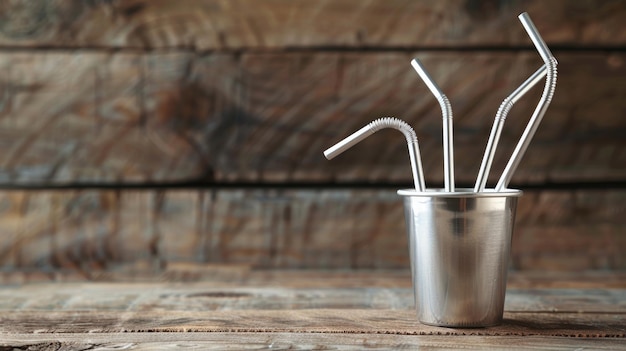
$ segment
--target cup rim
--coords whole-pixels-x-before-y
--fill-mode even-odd
[[[495,191],[495,189],[486,189],[481,192],[476,192],[471,188],[458,188],[453,192],[446,192],[445,189],[437,188],[432,189],[427,189],[424,191],[418,191],[414,189],[401,189],[397,191],[397,194],[401,196],[412,197],[430,197],[453,198],[472,198],[495,197],[522,197],[523,191],[516,189],[505,189],[502,191]]]

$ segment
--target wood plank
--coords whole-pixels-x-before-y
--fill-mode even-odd
[[[440,114],[439,107],[407,62],[413,54],[358,52],[299,52],[196,55],[190,53],[4,52],[0,54],[0,69],[9,73],[0,85],[4,102],[0,106],[0,144],[5,151],[0,156],[0,184],[13,185],[154,183],[195,181],[204,182],[376,182],[411,183],[404,142],[397,133],[383,130],[334,161],[324,160],[322,151],[375,118],[389,114],[405,119],[417,130],[428,186],[439,186],[443,180]],[[622,136],[626,128],[624,119],[626,86],[620,80],[626,73],[626,56],[621,53],[558,53],[560,77],[555,99],[512,182],[535,184],[566,182],[623,181],[626,177],[626,155]],[[541,64],[535,53],[454,52],[436,53],[416,52],[451,99],[455,113],[456,182],[473,184],[495,112],[503,98]],[[517,104],[507,120],[489,182],[495,183],[537,102],[540,87]]]
[[[32,272],[31,279],[51,280],[59,272],[59,279],[124,279],[166,275],[172,280],[196,280],[218,275],[246,273],[194,269],[193,264],[222,263],[258,268],[359,269],[388,269],[407,268],[409,264],[402,202],[393,190],[312,190],[262,189],[224,190],[75,190],[39,191],[17,190],[0,192],[0,237],[0,265],[4,271]],[[626,193],[623,189],[569,191],[529,191],[520,199],[510,267],[519,270],[549,270],[576,271],[592,269],[617,270],[625,268],[626,238],[623,234],[624,220],[622,206]]]
[[[591,289],[599,287],[610,289],[626,289],[626,276],[609,271],[601,271],[597,270],[593,271],[576,272],[572,271],[546,271],[548,270],[536,271],[509,271],[507,286],[510,288],[524,289],[547,288]]]
[[[415,309],[410,278],[405,275],[403,280],[398,280],[398,285],[390,287],[369,287],[367,279],[360,279],[361,285],[352,287],[336,287],[319,280],[314,286],[305,288],[281,284],[281,280],[266,281],[265,285],[251,286],[245,281],[238,285],[215,286],[220,282],[203,282],[180,285],[157,283],[62,283],[34,284],[6,287],[0,290],[0,312],[30,312],[111,311],[125,312],[158,311],[164,312],[191,311],[303,310],[325,309],[350,310],[354,309],[411,310]],[[553,313],[626,314],[626,289],[605,289],[606,284],[596,282],[594,289],[545,289],[541,287],[533,289],[507,289],[505,310],[511,313]],[[370,273],[372,280],[381,274]],[[332,273],[319,274],[333,278]]]
[[[411,282],[409,268],[387,270],[353,269],[316,270],[312,269],[251,269],[249,265],[209,264],[186,262],[178,263],[168,263],[163,272],[156,272],[152,270],[139,270],[129,271],[118,267],[105,272],[97,272],[87,277],[71,270],[42,271],[38,270],[3,270],[0,274],[0,284],[7,286],[16,286],[27,284],[51,282],[62,283],[93,282],[104,283],[109,282],[142,283],[166,282],[188,286],[208,282],[215,288],[265,287],[270,286],[278,288],[301,289],[317,288],[321,286],[341,289],[371,287],[376,288],[411,288]],[[601,287],[607,289],[626,289],[626,274],[622,271],[597,270],[591,271],[527,271],[511,270],[508,275],[507,289],[535,289],[540,288],[563,289],[593,289]]]
[[[3,335],[0,346],[20,348],[42,348],[48,347],[99,350],[107,350],[125,348],[136,350],[168,350],[182,348],[193,350],[222,349],[232,348],[243,349],[267,349],[290,350],[326,348],[341,350],[396,350],[405,348],[412,349],[426,348],[430,350],[500,350],[504,347],[508,350],[547,350],[556,351],[578,349],[613,350],[623,348],[624,339],[600,338],[573,338],[526,336],[522,337],[516,336],[470,336],[456,337],[428,335],[353,334],[279,333],[230,333],[226,332],[208,333],[156,333],[107,333],[89,334],[88,338],[83,334],[70,333],[50,335],[44,334],[17,334]]]
[[[253,332],[257,333],[280,332],[319,333],[375,333],[413,335],[447,335],[522,336],[526,335],[576,337],[626,337],[622,315],[611,314],[549,313],[505,313],[503,325],[481,329],[456,329],[423,325],[418,322],[414,311],[404,310],[364,309],[308,309],[298,310],[190,311],[177,311],[173,314],[153,311],[130,312],[84,311],[14,312],[0,316],[1,325],[0,330],[3,334],[16,333],[107,333],[134,332]]]
[[[226,276],[211,280],[211,284],[221,284],[225,287],[235,287],[248,286],[252,287],[269,286],[304,289],[322,286],[332,288],[353,288],[366,287],[389,288],[411,288],[410,272],[408,268],[388,270],[370,270],[366,269],[350,270],[305,270],[301,269],[287,270],[281,269],[259,270],[249,270],[244,274],[232,274],[230,279]],[[626,289],[626,272],[620,270],[608,271],[592,270],[586,271],[555,271],[537,270],[527,271],[511,270],[508,275],[507,289],[531,290],[536,289],[594,289],[598,288],[609,289]],[[209,266],[203,269],[209,272],[218,268],[214,266]],[[187,282],[191,284],[201,282]]]
[[[359,0],[300,2],[285,0],[260,1],[238,0],[180,0],[174,6],[167,0],[108,2],[87,2],[76,0],[59,0],[52,3],[42,1],[25,3],[9,1],[0,6],[0,45],[10,47],[98,47],[158,49],[167,48],[181,48],[198,50],[332,46],[357,47],[452,46],[456,45],[485,46],[531,45],[515,16],[528,10],[549,45],[594,46],[623,46],[626,42],[626,34],[621,29],[626,10],[625,1],[577,2],[562,0],[546,2],[537,0],[500,3],[464,2],[451,0],[439,1],[380,0],[364,2]]]
[[[461,344],[464,348],[491,349],[512,343],[521,350],[550,349],[558,350],[573,345],[579,347],[593,342],[594,348],[614,348],[624,344],[626,329],[623,324],[626,289],[607,289],[604,282],[578,278],[579,283],[592,283],[591,289],[513,289],[508,291],[504,323],[496,327],[473,329],[455,329],[427,326],[416,321],[410,289],[381,287],[329,288],[327,282],[356,280],[366,284],[375,276],[384,285],[393,274],[372,271],[366,274],[362,272],[344,273],[336,271],[316,272],[286,272],[268,271],[270,276],[261,287],[245,284],[217,287],[214,282],[184,284],[150,283],[27,284],[0,288],[0,331],[3,335],[0,346],[30,347],[35,348],[85,345],[94,349],[121,348],[162,348],[175,344],[199,348],[209,345],[216,347],[229,340],[238,340],[235,344],[250,347],[260,345],[292,349],[306,345],[331,345],[340,349],[367,345],[375,349],[396,348],[400,345],[428,345],[437,348],[453,349]],[[312,288],[293,287],[294,277],[296,281],[313,283]],[[578,342],[571,345],[563,340]],[[306,279],[317,276],[322,279]],[[348,279],[336,280],[343,276]]]
[[[0,65],[5,70],[10,70],[10,78],[4,82],[6,102],[2,111],[4,117],[0,128],[6,150],[2,158],[2,181],[9,182],[18,179],[39,183],[55,179],[66,182],[80,179],[85,182],[149,181],[154,178],[167,179],[159,169],[173,167],[185,174],[189,174],[184,165],[175,162],[166,145],[181,148],[181,142],[175,139],[167,140],[154,131],[148,132],[144,128],[146,116],[144,94],[145,77],[143,56],[132,54],[118,54],[112,55],[97,53],[82,55],[52,53],[40,55],[30,53],[0,54]],[[161,55],[159,72],[152,75],[149,84],[164,89],[171,88],[172,80],[178,79],[180,72],[186,61],[177,55]],[[145,67],[152,67],[150,62],[146,62]]]

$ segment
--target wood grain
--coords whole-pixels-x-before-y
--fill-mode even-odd
[[[30,284],[6,287],[0,290],[0,311],[10,312],[68,312],[75,311],[112,312],[140,312],[147,311],[172,312],[216,311],[285,310],[306,310],[325,309],[342,310],[365,309],[390,310],[411,310],[415,309],[410,276],[404,273],[402,280],[398,271],[388,272],[397,276],[395,286],[383,287],[377,279],[385,280],[383,274],[371,272],[354,272],[361,277],[352,278],[355,284],[349,287],[340,287],[320,280],[306,287],[290,284],[282,277],[259,284],[243,281],[238,285],[221,285],[219,281],[189,283],[184,285],[158,282],[144,283],[66,283]],[[540,285],[532,289],[511,288],[515,284],[509,284],[505,306],[505,310],[511,313],[603,313],[626,314],[626,289],[621,289],[545,289]],[[304,275],[336,278],[333,273],[319,272],[303,272]],[[609,287],[612,285],[596,281],[594,287]],[[588,282],[584,276],[577,276],[577,282]]]
[[[307,310],[279,310],[213,311],[209,313],[205,311],[164,313],[149,311],[133,312],[83,311],[62,312],[52,311],[44,313],[36,312],[13,312],[9,315],[1,315],[2,326],[0,330],[4,333],[110,333],[133,332],[247,332],[262,333],[285,332],[310,333],[373,333],[415,335],[442,335],[522,336],[527,335],[573,337],[626,337],[622,316],[613,314],[589,314],[567,313],[560,314],[540,313],[505,313],[505,320],[501,326],[482,329],[455,329],[423,325],[416,320],[415,311],[401,310],[352,309],[348,310],[324,309]]]
[[[184,346],[195,349],[223,349],[224,345],[248,348],[294,349],[314,347],[332,347],[336,349],[395,349],[412,345],[437,349],[498,349],[513,343],[514,349],[531,350],[550,348],[556,350],[587,346],[597,349],[614,349],[623,345],[626,332],[623,322],[626,289],[607,289],[615,279],[620,280],[620,274],[579,274],[572,281],[589,289],[544,289],[545,280],[533,289],[508,289],[504,323],[496,327],[476,329],[454,329],[422,325],[416,321],[411,289],[395,286],[411,282],[406,272],[354,271],[349,273],[337,271],[274,271],[257,272],[262,281],[252,280],[221,286],[215,282],[177,284],[167,283],[101,283],[73,284],[63,283],[4,286],[0,290],[0,347],[74,349],[78,348],[105,349],[115,348],[160,349]],[[395,278],[396,284],[386,287]]]
[[[249,349],[302,350],[330,348],[338,350],[389,350],[426,348],[430,350],[500,350],[504,348],[511,350],[535,350],[548,348],[557,351],[584,348],[599,350],[613,350],[621,348],[625,342],[621,339],[601,338],[571,338],[528,336],[521,337],[517,336],[463,336],[461,343],[458,337],[452,338],[447,336],[371,334],[366,335],[298,333],[235,333],[219,332],[217,333],[134,333],[112,334],[90,334],[87,341],[84,334],[69,333],[61,334],[18,334],[4,335],[0,345],[17,348],[42,349],[46,348],[103,350],[130,348],[134,350],[169,350],[183,348],[190,350],[219,350],[231,348]]]
[[[626,10],[625,2],[618,0],[598,2],[590,1],[509,1],[505,3],[473,1],[437,1],[381,0],[364,2],[357,0],[302,2],[283,0],[261,1],[235,0],[180,0],[174,6],[167,0],[131,0],[115,2],[103,1],[57,0],[53,1],[38,0],[29,2],[13,1],[3,2],[0,8],[0,45],[10,47],[76,47],[208,50],[309,47],[360,47],[481,46],[531,45],[516,17],[521,12],[528,10],[549,45],[587,46],[624,46],[626,35],[621,29]]]
[[[166,284],[44,284],[9,287],[0,290],[1,303],[0,330],[3,334],[48,333],[183,332],[246,332],[265,333],[272,332],[369,334],[373,333],[415,335],[481,335],[502,336],[523,335],[589,337],[626,337],[623,321],[626,290],[542,289],[508,291],[503,325],[484,329],[455,329],[422,325],[416,319],[412,304],[412,291],[408,289],[370,288],[332,289],[325,288],[303,289],[263,287],[255,288],[216,288],[209,282],[184,286],[173,286]]]
[[[276,288],[299,289],[308,289],[320,287],[343,289],[368,287],[381,288],[411,288],[410,270],[408,267],[397,269],[321,269],[255,269],[248,265],[183,262],[168,262],[163,272],[156,272],[140,265],[117,267],[108,271],[96,272],[87,277],[79,272],[68,270],[47,271],[43,270],[12,270],[4,269],[0,274],[0,284],[7,286],[15,286],[38,283],[78,283],[83,282],[156,283],[184,284],[188,286],[210,282],[212,288],[240,288],[245,287],[254,288],[271,286]],[[626,289],[626,274],[621,270],[556,271],[552,270],[509,270],[507,285],[508,289],[528,289],[546,288],[555,289],[591,289],[601,286],[607,289]]]
[[[195,270],[193,264],[231,264],[257,268],[364,269],[386,269],[407,268],[409,264],[402,204],[394,190],[260,190],[108,190],[4,191],[0,196],[0,234],[4,239],[0,245],[0,265],[4,270],[34,272],[32,279],[53,280],[56,272],[73,279],[100,280],[168,275],[168,279],[185,281],[208,279],[213,275],[245,274],[245,272]],[[618,189],[568,191],[529,191],[520,199],[510,267],[519,270],[542,270],[575,271],[590,269],[615,270],[625,268],[626,241],[623,232],[625,191]]]
[[[378,116],[394,115],[407,120],[418,131],[428,186],[442,184],[441,130],[438,105],[409,67],[408,60],[419,56],[448,95],[454,107],[457,183],[473,183],[495,111],[503,98],[541,64],[515,16],[528,10],[559,61],[559,83],[554,101],[512,183],[545,186],[562,183],[609,182],[615,185],[626,180],[625,102],[625,33],[622,29],[626,1],[514,1],[495,3],[476,1],[319,1],[308,3],[283,0],[249,1],[241,0],[121,1],[36,0],[0,2],[0,187],[138,185],[251,183],[262,184],[336,183],[411,184],[405,146],[395,133],[381,132],[331,163],[321,157],[322,150]],[[9,191],[0,193],[0,283],[7,284],[48,281],[212,281],[230,285],[261,278],[253,269],[408,269],[402,208],[393,190],[172,190],[164,188],[156,190],[112,190]],[[513,271],[544,270],[571,272],[582,270],[617,270],[626,268],[624,189],[529,191],[520,204],[511,260]],[[537,87],[510,114],[489,181],[494,184],[540,95]],[[100,303],[104,306],[126,303],[124,299]],[[516,281],[532,287],[536,281]],[[384,284],[397,284],[393,277]]]
[[[535,53],[454,52],[444,53],[293,52],[196,55],[187,53],[4,52],[0,54],[0,71],[9,72],[0,83],[0,138],[4,151],[0,156],[0,184],[12,185],[164,183],[193,181],[214,183],[231,182],[275,183],[294,182],[349,182],[411,183],[405,143],[395,132],[381,131],[334,161],[324,160],[322,151],[375,118],[386,115],[402,117],[417,129],[428,186],[439,186],[443,180],[440,112],[437,103],[407,63],[413,55],[420,57],[451,99],[455,113],[456,182],[473,185],[495,112],[502,99],[541,64]],[[620,181],[626,179],[624,103],[626,58],[622,53],[558,53],[560,76],[556,96],[512,182],[541,185],[546,183]],[[539,87],[516,105],[509,116],[494,163],[489,184],[495,183],[537,102]]]

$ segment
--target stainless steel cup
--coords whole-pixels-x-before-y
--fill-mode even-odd
[[[404,197],[404,208],[409,240],[412,277],[418,318],[424,324],[453,327],[483,327],[497,325],[502,321],[512,234],[518,197],[522,195],[521,191],[508,189],[501,192],[489,191],[475,193],[470,189],[458,189],[452,193],[439,190],[420,192],[413,190],[399,190],[398,194]]]

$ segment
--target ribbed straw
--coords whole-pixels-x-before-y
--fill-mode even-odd
[[[512,177],[527,149],[553,97],[557,81],[557,62],[538,32],[532,21],[527,13],[522,13],[519,17],[521,22],[543,60],[546,66],[546,79],[544,89],[540,100],[533,113],[530,120],[510,158],[496,186],[496,191],[501,191],[506,189]]]
[[[382,129],[388,128],[392,128],[402,132],[406,139],[408,143],[417,142],[417,137],[415,132],[410,125],[403,121],[394,117],[382,117],[371,122],[367,125],[371,130],[372,134]]]
[[[409,154],[415,189],[418,191],[425,191],[425,186],[421,158],[416,133],[407,123],[399,119],[392,117],[384,117],[373,121],[364,127],[327,149],[324,153],[325,157],[330,160],[342,153],[374,133],[382,129],[389,128],[395,129],[401,132],[405,137],[407,143]]]
[[[546,65],[543,65],[506,98],[502,102],[496,114],[484,155],[481,164],[474,189],[475,192],[480,192],[484,190],[486,185],[487,180],[492,164],[503,127],[507,116],[514,104],[546,75]]]

